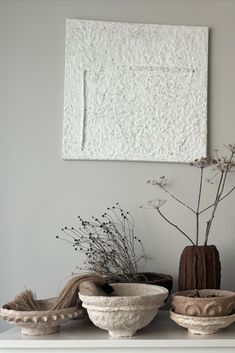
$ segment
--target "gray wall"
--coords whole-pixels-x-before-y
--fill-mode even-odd
[[[0,140],[1,167],[0,180],[0,244],[1,248],[0,267],[0,304],[6,302],[26,286],[36,291],[39,297],[49,297],[55,295],[77,264],[83,260],[69,247],[55,239],[61,226],[75,223],[77,214],[87,217],[101,214],[105,208],[118,200],[125,208],[131,210],[136,218],[136,231],[141,235],[150,259],[146,269],[173,274],[177,278],[179,256],[187,241],[166,224],[152,211],[138,209],[145,200],[156,197],[158,191],[145,184],[147,179],[164,175],[168,176],[172,182],[172,189],[193,205],[196,201],[195,190],[198,184],[198,171],[184,165],[175,164],[84,161],[64,162],[61,157],[62,140],[65,18],[74,18],[165,24],[202,25],[211,27],[210,50],[209,112],[209,149],[221,147],[223,143],[234,142],[235,121],[234,117],[235,95],[234,83],[235,71],[234,59],[235,55],[234,25],[235,1],[229,0],[67,0],[0,0],[0,115],[1,119]],[[222,263],[222,287],[235,290],[233,270],[235,265],[235,227],[234,206],[235,194],[220,207],[211,236],[211,243],[216,243],[220,251]],[[194,232],[194,220],[190,218],[186,211],[170,201],[166,208],[169,215],[183,225],[186,230]],[[8,327],[1,322],[1,329]],[[229,178],[234,182],[235,174]]]

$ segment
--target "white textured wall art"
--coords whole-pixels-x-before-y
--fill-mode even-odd
[[[149,24],[119,23],[81,20],[67,20],[66,35],[66,48],[64,116],[63,159],[137,160],[154,161],[187,162],[206,154],[207,128],[207,71],[208,49],[208,27],[174,26]]]

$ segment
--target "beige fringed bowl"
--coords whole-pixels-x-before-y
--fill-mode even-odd
[[[92,322],[99,328],[109,331],[110,336],[117,337],[129,337],[134,335],[136,331],[146,326],[153,320],[157,313],[160,306],[162,306],[168,295],[168,289],[154,285],[131,283],[111,283],[114,291],[110,296],[103,296],[79,294],[83,307],[87,309],[88,315]]]
[[[59,331],[60,325],[71,319],[82,319],[86,316],[86,312],[83,308],[73,307],[56,310],[49,310],[51,306],[54,302],[55,298],[43,300],[38,300],[38,302],[41,307],[42,311],[23,311],[9,310],[5,308],[1,307],[0,310],[0,318],[5,320],[9,322],[10,324],[14,324],[21,327],[21,333],[25,335],[35,336],[52,334]]]

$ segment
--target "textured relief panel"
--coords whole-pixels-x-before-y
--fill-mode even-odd
[[[199,27],[115,23],[109,22],[78,20],[67,20],[66,35],[66,51],[65,74],[63,155],[63,159],[95,159],[187,162],[206,154],[207,128],[207,67],[208,45],[208,28]]]

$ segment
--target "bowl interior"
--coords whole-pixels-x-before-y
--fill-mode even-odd
[[[50,310],[50,309],[55,302],[56,300],[56,298],[49,298],[51,299],[39,300],[38,299],[38,303],[40,306],[40,310],[43,311]]]
[[[111,286],[113,287],[114,291],[109,295],[109,299],[111,297],[144,297],[160,295],[166,295],[168,294],[168,290],[166,288],[159,286],[147,284],[131,283],[112,283]],[[106,296],[98,296],[91,294],[85,295],[88,296],[100,298],[105,297],[106,299]]]
[[[146,296],[167,293],[167,289],[164,288],[159,286],[153,285],[144,284],[130,283],[123,284],[119,283],[115,283],[117,284],[112,284],[113,289],[114,287],[114,291],[111,296],[127,297]]]
[[[47,299],[37,300],[37,304],[38,303],[40,308],[39,311],[45,311],[50,310],[50,309],[55,302],[56,300],[56,298],[51,298]],[[8,304],[4,304],[2,308],[5,309],[18,312],[19,313],[26,312],[38,312],[35,310],[22,311],[20,310],[14,310],[9,307]]]
[[[205,289],[201,290],[198,290],[199,297],[197,296],[195,296],[195,290],[192,290],[177,292],[173,294],[173,297],[183,297],[193,299],[210,299],[208,300],[219,298],[226,298],[235,297],[235,292],[223,290],[213,289]]]

